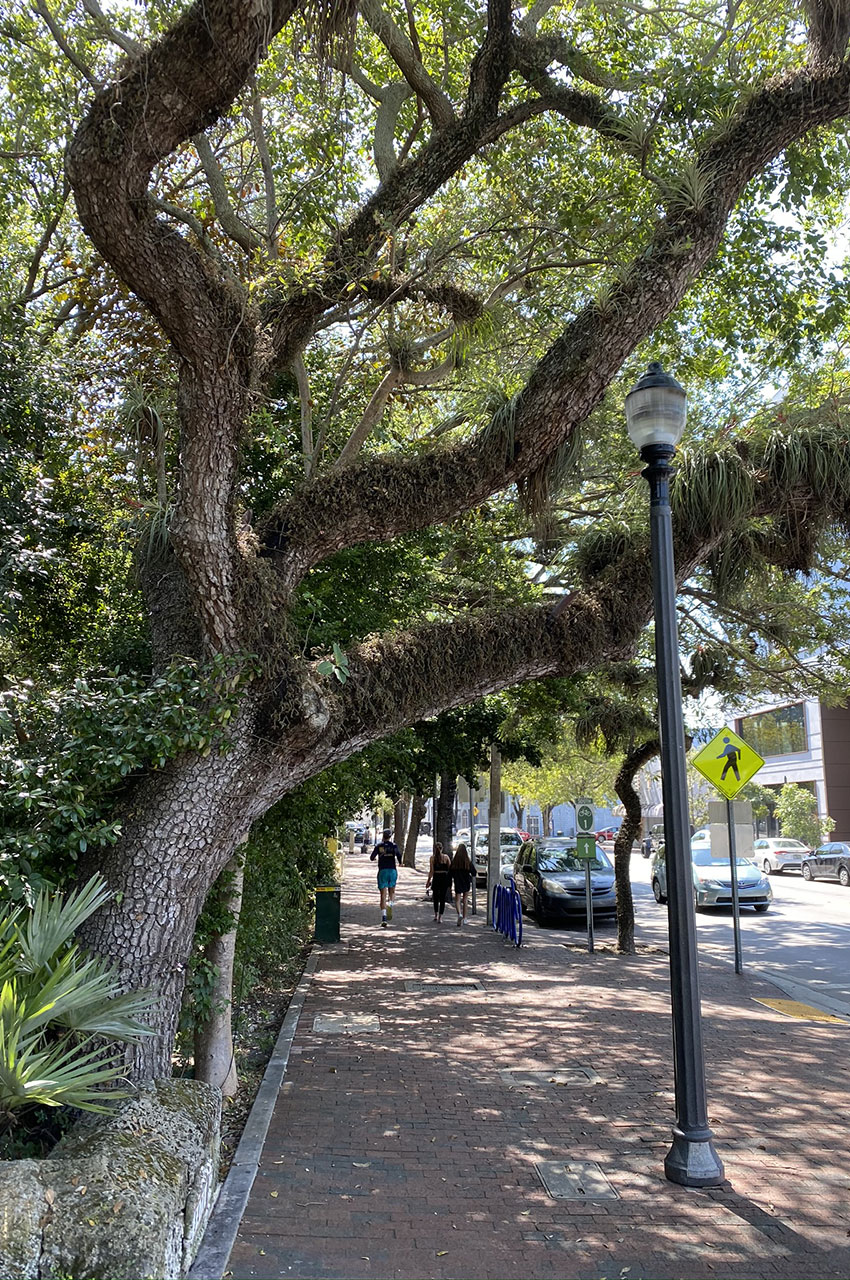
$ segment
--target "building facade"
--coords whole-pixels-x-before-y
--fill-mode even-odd
[[[787,782],[808,787],[817,798],[817,809],[821,817],[830,816],[834,823],[832,840],[850,840],[850,709],[829,707],[813,699],[801,699],[791,702],[763,702],[735,719],[735,731],[766,760],[755,780],[762,786],[778,790]]]

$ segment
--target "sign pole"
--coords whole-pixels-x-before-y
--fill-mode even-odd
[[[592,903],[592,889],[591,862],[596,858],[596,839],[593,833],[594,807],[591,799],[581,798],[574,801],[577,831],[576,840],[576,857],[585,861],[585,877],[588,953],[594,954],[594,933]]]
[[[735,971],[738,975],[743,972],[739,905],[736,840],[733,801],[738,792],[751,780],[764,764],[764,759],[728,727],[724,727],[694,758],[693,765],[726,799],[733,916]]]
[[[726,802],[729,839],[729,851],[731,871],[731,883],[733,910],[734,949],[735,955],[735,972],[740,975],[743,971],[737,869],[737,856],[734,814],[734,801],[728,797]]]

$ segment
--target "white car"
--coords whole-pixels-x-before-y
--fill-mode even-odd
[[[489,855],[489,832],[487,828],[476,829],[475,845],[473,857],[477,883],[486,884]],[[523,843],[522,836],[515,828],[500,828],[499,838],[500,868],[504,868],[508,863],[512,866],[518,852]]]
[[[783,872],[789,868],[801,870],[803,859],[811,854],[810,848],[800,840],[779,838],[762,838],[754,842],[753,860],[768,874],[772,872]]]

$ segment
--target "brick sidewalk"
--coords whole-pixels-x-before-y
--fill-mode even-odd
[[[401,870],[393,925],[380,929],[374,865],[352,856],[343,892],[342,943],[323,948],[304,1006],[258,1173],[225,1274],[234,1277],[445,1278],[641,1280],[690,1277],[817,1280],[850,1277],[850,1182],[847,1123],[850,1076],[850,1025],[793,1021],[753,1001],[780,994],[771,985],[712,962],[701,967],[710,1120],[729,1181],[721,1190],[692,1191],[669,1184],[662,1173],[673,1120],[668,966],[666,955],[586,955],[583,927],[539,930],[529,922],[522,951],[510,947],[477,916],[467,928],[434,924],[421,873]],[[534,1170],[536,1161],[596,1161],[618,1198],[579,1201],[551,1199]],[[316,1015],[357,1015],[380,1019],[380,1031],[315,1033]],[[589,1070],[589,1083],[548,1083],[551,1073],[574,1065]],[[455,994],[436,991],[427,984],[462,980],[480,985]],[[542,1071],[540,1084],[516,1082],[503,1072]]]

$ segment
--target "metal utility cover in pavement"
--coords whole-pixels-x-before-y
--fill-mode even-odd
[[[312,1029],[314,1033],[327,1034],[336,1034],[356,1032],[378,1032],[380,1028],[380,1020],[378,1015],[345,1015],[319,1014],[314,1017]]]
[[[554,1199],[588,1201],[619,1199],[619,1196],[597,1163],[589,1161],[573,1161],[569,1162],[547,1161],[535,1163],[535,1169],[548,1195]]]
[[[409,993],[440,994],[448,994],[470,990],[478,991],[483,989],[479,981],[469,979],[458,979],[460,980],[447,981],[405,980],[404,990]]]
[[[503,1082],[509,1085],[544,1086],[568,1086],[572,1085],[583,1086],[604,1084],[604,1080],[593,1068],[577,1065],[548,1070],[531,1070],[515,1069],[505,1070],[500,1073]]]

